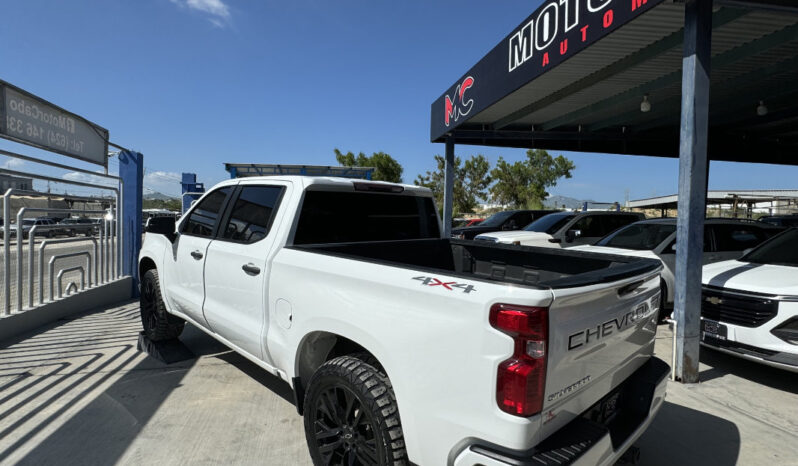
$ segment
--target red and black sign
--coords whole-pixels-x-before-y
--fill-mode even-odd
[[[431,120],[431,140],[435,141],[483,110],[628,22],[662,2],[664,0],[545,0],[541,6],[432,105]]]

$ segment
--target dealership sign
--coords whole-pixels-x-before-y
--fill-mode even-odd
[[[534,79],[663,1],[659,0],[546,0],[541,6],[432,105],[431,139],[435,141],[480,112]]]
[[[24,144],[51,151],[107,167],[108,131],[101,127],[10,84],[0,81],[0,137]]]

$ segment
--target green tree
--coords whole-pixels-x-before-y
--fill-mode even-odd
[[[563,177],[571,178],[575,166],[572,161],[562,156],[553,157],[545,150],[534,149],[526,151],[527,159],[513,163],[509,163],[500,157],[495,168],[490,172],[495,183],[490,190],[494,201],[503,204],[507,204],[519,208],[542,208],[542,203],[549,195],[546,190],[556,185],[558,180]]]
[[[182,208],[181,200],[177,199],[170,199],[166,200],[154,199],[149,200],[145,199],[142,207],[145,209],[165,209],[180,212]]]
[[[343,153],[335,147],[334,152],[338,163],[343,166],[354,167],[374,167],[375,171],[372,175],[372,180],[392,182],[398,183],[402,181],[403,167],[392,157],[388,154],[381,152],[373,153],[370,157],[361,152],[356,155],[352,152]]]
[[[478,204],[479,200],[487,197],[487,189],[491,181],[490,174],[490,165],[486,157],[481,155],[472,156],[463,163],[461,157],[455,157],[454,169],[453,205],[455,213],[468,213],[473,211]],[[432,189],[438,207],[442,209],[445,178],[445,158],[439,155],[434,156],[437,166],[434,171],[427,171],[424,176],[420,175],[414,180],[414,184]]]

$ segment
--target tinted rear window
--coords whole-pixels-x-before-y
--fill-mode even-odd
[[[367,241],[383,241],[430,238],[440,238],[436,211],[431,198],[392,194],[313,191],[307,191],[305,195],[293,244],[337,243]]]

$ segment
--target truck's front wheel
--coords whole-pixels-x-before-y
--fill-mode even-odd
[[[177,338],[181,333],[185,324],[184,320],[168,314],[161,293],[158,273],[156,269],[151,269],[146,272],[142,278],[141,286],[140,307],[142,323],[145,334],[152,341],[162,341]]]
[[[315,465],[406,465],[407,460],[400,420],[395,397],[390,381],[384,373],[361,359],[351,356],[343,356],[331,360],[322,365],[311,378],[305,399],[305,433],[311,456]]]

